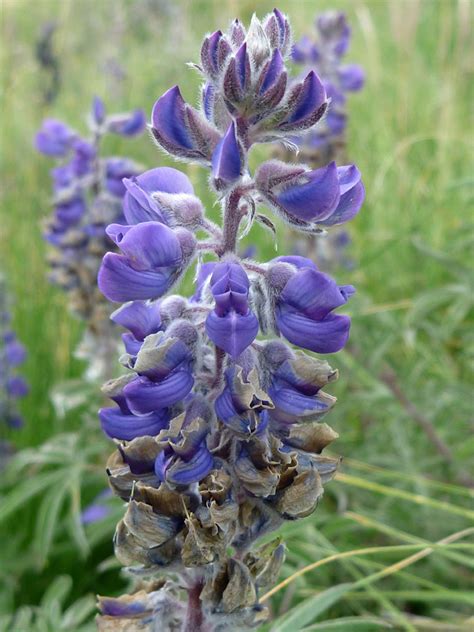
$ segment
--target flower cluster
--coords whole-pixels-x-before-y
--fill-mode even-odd
[[[303,154],[302,159],[314,165],[324,165],[333,160],[337,160],[344,156],[346,127],[347,123],[346,96],[348,92],[358,91],[364,86],[365,76],[362,68],[355,64],[344,64],[342,60],[350,44],[351,31],[344,14],[333,11],[328,11],[318,16],[315,22],[315,39],[304,36],[292,48],[292,58],[294,62],[307,68],[313,68],[322,80],[330,102],[326,116],[321,125],[307,133],[300,141],[296,141]]]
[[[25,361],[27,356],[26,349],[17,339],[16,335],[10,326],[10,314],[8,309],[6,288],[4,280],[0,276],[0,421],[12,428],[18,428],[22,426],[23,420],[16,408],[16,400],[27,395],[29,390],[27,383],[22,376],[17,374],[17,367]]]
[[[328,104],[325,89],[314,71],[294,84],[288,84],[285,60],[292,48],[288,19],[276,9],[261,22],[254,16],[248,30],[236,19],[225,34],[218,30],[204,39],[198,69],[204,80],[200,110],[186,103],[177,86],[168,91],[154,104],[151,125],[157,145],[180,160],[199,163],[211,169],[210,183],[222,206],[222,226],[210,221],[185,174],[167,167],[153,169],[128,183],[124,204],[125,224],[111,224],[106,231],[119,250],[105,255],[98,277],[98,286],[107,298],[122,305],[112,315],[112,320],[127,330],[123,337],[126,352],[120,360],[128,373],[105,384],[103,390],[115,403],[99,412],[103,432],[118,442],[118,449],[109,459],[107,470],[112,490],[128,504],[114,538],[117,559],[141,577],[152,581],[146,589],[120,599],[101,599],[100,630],[140,624],[149,629],[194,631],[251,628],[262,622],[268,613],[258,599],[276,580],[285,549],[278,538],[259,548],[252,548],[256,540],[285,522],[311,515],[322,495],[323,485],[334,476],[338,460],[320,454],[338,435],[321,420],[336,401],[322,389],[338,377],[327,362],[290,345],[321,354],[336,353],[347,343],[351,318],[337,313],[355,291],[351,285],[340,286],[307,258],[283,255],[263,264],[238,256],[239,237],[256,221],[273,227],[271,219],[256,207],[264,206],[295,228],[312,234],[350,219],[360,210],[364,194],[359,171],[354,165],[314,170],[273,160],[262,163],[252,174],[247,159],[251,146],[303,132],[318,123]],[[194,291],[191,297],[168,294],[197,260]],[[155,579],[166,572],[175,579]]]
[[[129,159],[121,157],[100,157],[100,145],[104,134],[109,133],[130,137],[143,133],[145,126],[145,116],[141,110],[126,114],[108,116],[102,101],[95,97],[89,119],[90,139],[83,138],[60,120],[46,119],[35,139],[36,147],[42,154],[61,160],[60,164],[51,171],[53,190],[53,213],[46,225],[45,238],[53,248],[49,257],[50,271],[50,280],[68,293],[70,306],[73,312],[88,323],[89,346],[95,347],[98,341],[105,339],[108,326],[109,309],[97,287],[97,273],[102,257],[111,248],[111,243],[105,232],[105,227],[110,223],[123,221],[122,201],[126,190],[122,180],[136,175],[140,170],[139,166]]]

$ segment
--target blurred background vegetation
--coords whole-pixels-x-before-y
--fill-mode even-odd
[[[360,549],[300,575],[270,598],[275,618],[288,612],[273,629],[378,630],[390,625],[399,630],[469,630],[473,624],[472,489],[472,371],[473,247],[472,62],[472,5],[469,0],[359,0],[281,1],[277,7],[289,14],[296,38],[309,31],[316,13],[331,8],[345,10],[354,33],[348,59],[363,65],[368,80],[363,92],[350,98],[348,155],[361,169],[368,196],[360,215],[349,226],[356,269],[335,271],[338,282],[355,284],[359,292],[351,302],[353,325],[350,347],[330,360],[342,375],[331,391],[340,400],[328,420],[341,436],[334,449],[345,458],[338,479],[328,486],[325,499],[312,517],[283,529],[289,548],[283,579],[298,570],[334,554]],[[20,453],[2,477],[0,520],[0,615],[4,630],[93,630],[93,593],[117,594],[127,586],[113,558],[111,534],[122,509],[118,501],[111,501],[109,518],[83,529],[79,512],[107,485],[103,464],[112,446],[100,436],[96,419],[89,406],[60,415],[51,404],[50,393],[54,386],[80,376],[85,367],[72,356],[82,328],[68,313],[65,297],[48,283],[40,221],[49,214],[49,162],[33,150],[32,139],[44,116],[60,118],[81,131],[93,94],[100,95],[113,112],[143,107],[148,114],[156,98],[177,82],[188,102],[197,99],[199,78],[185,63],[197,59],[203,34],[223,27],[236,15],[247,23],[255,10],[261,16],[273,8],[273,1],[219,0],[2,0],[1,229],[0,260],[14,297],[14,326],[30,355],[25,370],[32,392],[22,404],[25,428],[9,435]],[[148,168],[169,162],[146,136],[132,141],[108,140],[107,152],[128,155]],[[58,95],[47,105],[44,99],[52,76],[38,61],[38,43],[51,22],[56,26],[51,47],[58,64]],[[274,244],[258,227],[245,240],[265,256],[273,256]],[[191,175],[197,191],[211,208],[204,169],[194,168]],[[286,249],[284,229],[279,227],[279,253]],[[429,547],[453,535],[453,544]]]

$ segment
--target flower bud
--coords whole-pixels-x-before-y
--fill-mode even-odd
[[[165,223],[172,228],[179,227],[183,227],[189,230],[194,231],[198,230],[202,223],[204,212],[202,203],[196,196],[184,193],[167,193],[158,191],[152,194],[152,197],[158,204],[164,217]]]
[[[138,109],[130,113],[121,114],[108,117],[106,121],[106,128],[108,132],[114,133],[123,136],[134,136],[140,134],[145,129],[146,121],[144,110]]]
[[[236,136],[235,124],[232,122],[224,137],[218,144],[212,155],[212,171],[213,183],[217,191],[226,189],[235,184],[242,174],[243,170],[243,153],[239,142]]]
[[[157,142],[163,149],[179,158],[183,158],[208,163],[215,147],[219,141],[219,132],[211,125],[195,110],[183,100],[179,88],[175,86],[169,90],[155,103],[152,113],[152,132]]]

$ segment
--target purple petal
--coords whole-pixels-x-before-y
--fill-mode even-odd
[[[185,122],[185,102],[183,99],[178,86],[175,86],[167,91],[164,95],[157,100],[153,108],[152,115],[152,125],[167,142],[182,148],[193,149],[194,145],[192,140],[188,133]]]
[[[131,226],[125,226],[117,224],[113,224],[107,227],[106,231],[109,237],[118,245],[125,256],[130,260],[130,264],[133,268],[147,270],[151,268],[168,267],[178,267],[182,259],[182,253],[179,240],[173,230],[158,222],[151,221]]]
[[[283,388],[279,387],[269,389],[269,394],[277,410],[292,416],[303,416],[311,413],[318,412],[322,413],[329,409],[329,405],[316,397],[305,395],[292,388]]]
[[[134,336],[138,340],[142,340],[149,334],[158,332],[161,327],[160,307],[159,302],[146,303],[139,301],[133,301],[124,305],[112,313],[110,317],[112,321],[128,329]]]
[[[222,140],[219,142],[212,155],[212,174],[214,179],[221,181],[227,185],[232,184],[240,177],[242,166],[239,146],[236,137],[234,121],[232,122]]]
[[[289,255],[287,256],[279,256],[272,260],[272,262],[285,262],[293,265],[299,269],[303,269],[308,267],[313,269],[318,270],[317,266],[311,259],[304,257],[296,255]]]
[[[40,130],[35,137],[35,146],[38,151],[46,155],[57,157],[64,157],[71,147],[72,142],[75,137],[75,133],[69,127],[59,120],[51,119],[45,119]]]
[[[326,219],[336,209],[340,196],[339,183],[336,164],[333,162],[326,167],[311,172],[307,174],[309,181],[304,184],[298,184],[289,186],[276,196],[278,203],[290,214],[307,221],[318,221]]]
[[[327,126],[332,134],[337,135],[341,134],[344,130],[346,126],[347,122],[347,114],[335,111],[330,108],[326,117],[325,122]]]
[[[365,199],[365,189],[363,184],[359,181],[353,188],[342,195],[338,205],[334,212],[328,218],[321,222],[321,226],[330,226],[344,223],[351,220],[359,211]]]
[[[119,598],[99,597],[100,605],[100,610],[102,614],[110,617],[131,618],[137,615],[146,613],[150,608],[149,604],[145,601],[126,602],[122,601]]]
[[[192,375],[188,370],[179,370],[172,373],[166,378],[158,383],[153,382],[145,377],[139,377],[125,386],[124,393],[128,404],[132,412],[141,415],[165,408],[174,404],[183,399],[191,391],[194,381]]]
[[[343,293],[331,277],[321,272],[309,268],[305,268],[294,275],[286,284],[280,296],[280,303],[284,303],[300,311],[302,311],[311,318],[318,320],[325,318],[332,310],[343,305],[347,302],[347,295]]]
[[[241,315],[234,311],[230,311],[226,316],[220,317],[213,311],[208,316],[206,320],[206,331],[208,336],[217,346],[225,351],[235,360],[256,338],[259,328],[257,319],[253,313],[249,311],[247,315]]]
[[[268,90],[270,89],[279,78],[284,69],[284,64],[283,59],[281,53],[279,49],[275,49],[272,56],[270,63],[266,71],[264,80],[260,88],[260,94],[264,94]]]
[[[197,277],[195,283],[196,287],[195,292],[191,300],[197,302],[201,301],[203,287],[205,283],[209,277],[213,272],[215,268],[218,264],[215,262],[207,262],[201,264],[198,269]]]
[[[6,384],[6,390],[8,394],[14,398],[19,398],[23,397],[27,395],[29,391],[29,387],[23,377],[19,376],[13,376],[8,378]]]
[[[142,436],[156,436],[163,429],[167,427],[169,420],[169,414],[167,410],[157,410],[148,415],[135,415],[131,413],[127,414],[123,413],[120,408],[115,406],[99,410],[99,417],[102,429],[109,437],[121,440],[131,441],[134,438]]]
[[[280,331],[285,338],[292,343],[303,348],[319,353],[335,353],[344,347],[348,339],[351,319],[347,316],[330,314],[324,319],[320,321],[315,321],[289,308],[277,308],[276,314],[277,324]]]
[[[108,129],[110,132],[125,136],[133,136],[139,134],[144,130],[146,123],[146,117],[144,111],[140,109],[136,109],[131,113],[113,117],[108,124]]]
[[[365,73],[361,66],[354,64],[342,65],[338,70],[338,74],[342,89],[345,91],[358,91],[363,87],[365,80]]]
[[[105,105],[103,101],[99,97],[95,96],[93,100],[92,107],[92,116],[94,121],[97,125],[101,125],[105,121],[106,113]]]
[[[25,360],[27,355],[25,347],[17,340],[13,340],[5,345],[5,354],[8,365],[13,367],[22,364]]]
[[[155,192],[195,194],[190,181],[186,175],[180,171],[169,167],[159,167],[145,172],[132,180],[128,180],[124,182],[127,189],[124,200],[124,212],[126,219],[129,224],[134,224],[155,219],[164,220],[161,216],[159,206],[156,201],[151,198],[151,194]]]
[[[301,122],[308,118],[326,102],[326,93],[322,83],[314,71],[310,71],[303,82],[303,88],[295,106],[292,110],[292,112],[288,119],[288,123],[294,123]]]
[[[241,88],[244,88],[250,79],[250,74],[251,70],[249,58],[247,51],[247,45],[245,41],[241,46],[237,52],[235,56],[237,72]]]
[[[213,457],[205,445],[200,447],[195,454],[190,460],[186,461],[182,459],[176,459],[172,466],[166,470],[166,481],[172,484],[182,485],[186,485],[191,483],[200,481],[207,476],[213,467]],[[160,479],[160,468],[156,468],[155,473]]]
[[[110,513],[110,509],[107,505],[93,504],[87,506],[81,514],[81,523],[84,525],[92,524],[100,521],[107,517]]]
[[[143,270],[139,271],[131,267],[125,256],[114,253],[107,253],[102,262],[98,277],[98,286],[100,290],[111,302],[126,302],[132,300],[138,300],[155,299],[161,296],[167,291],[174,281],[174,270],[165,269],[156,271]]]

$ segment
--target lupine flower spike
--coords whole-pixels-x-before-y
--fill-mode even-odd
[[[259,597],[276,582],[285,547],[278,536],[261,547],[254,543],[286,522],[311,515],[321,498],[324,484],[333,477],[339,460],[320,454],[338,435],[322,420],[336,400],[322,389],[338,377],[327,361],[300,349],[323,354],[334,353],[346,345],[351,319],[339,312],[355,290],[351,285],[339,286],[308,258],[284,255],[263,264],[237,255],[243,229],[256,220],[273,225],[266,213],[276,213],[296,229],[311,233],[351,219],[361,207],[363,193],[357,168],[332,165],[320,172],[272,160],[251,171],[247,159],[252,146],[303,133],[318,123],[327,108],[327,94],[314,71],[294,84],[288,84],[286,62],[291,49],[290,24],[282,13],[276,9],[261,22],[254,16],[248,30],[236,19],[226,33],[218,31],[204,38],[198,69],[203,78],[201,105],[197,108],[188,104],[177,85],[157,100],[152,111],[151,130],[158,146],[181,161],[199,163],[210,170],[210,185],[222,206],[222,226],[210,221],[187,176],[172,168],[158,168],[125,182],[124,225],[110,225],[106,231],[120,251],[105,255],[98,277],[99,288],[112,302],[123,303],[112,315],[112,320],[125,328],[124,376],[104,384],[104,391],[115,403],[99,412],[102,428],[118,445],[106,466],[112,491],[127,503],[125,515],[118,525],[114,540],[116,556],[142,582],[139,592],[119,598],[100,598],[99,630],[134,629],[193,632],[250,629],[265,621],[268,613]],[[170,293],[196,261],[195,288],[190,298]]]
[[[303,73],[312,68],[320,77],[330,101],[326,117],[319,127],[304,135],[297,143],[302,153],[302,160],[310,162],[314,167],[326,165],[333,160],[339,160],[344,158],[346,142],[345,134],[347,125],[347,94],[361,90],[365,81],[365,74],[361,66],[354,64],[345,64],[343,60],[350,44],[351,30],[345,15],[335,11],[328,11],[319,15],[315,21],[315,32],[313,38],[305,36],[295,43],[292,50],[292,59],[294,63],[304,68]]]
[[[292,61],[298,66],[303,68],[303,75],[311,69],[317,73],[323,84],[330,100],[327,112],[321,124],[310,130],[302,136],[293,140],[298,148],[301,160],[308,163],[318,173],[324,173],[322,167],[327,169],[333,161],[346,162],[346,153],[347,141],[346,136],[348,116],[347,99],[348,93],[361,90],[365,80],[365,73],[358,64],[345,64],[344,59],[350,43],[351,29],[344,14],[334,11],[328,11],[319,15],[315,21],[315,31],[312,38],[304,36],[292,46]],[[349,233],[344,229],[339,229],[329,234],[314,236],[305,239],[294,235],[295,251],[315,258],[321,268],[329,271],[339,266],[351,269],[353,262],[347,254],[347,249],[351,241]],[[349,193],[351,197],[362,200],[364,193],[360,179],[352,188]],[[280,146],[276,152],[277,156],[291,162],[293,158],[292,153]],[[332,224],[339,223],[337,213]]]
[[[18,367],[25,362],[27,355],[26,349],[19,341],[11,326],[11,322],[6,284],[2,275],[0,273],[0,424],[10,428],[20,428],[23,424],[23,420],[17,409],[17,400],[26,396],[29,390],[28,384],[18,372]],[[4,453],[7,448],[6,442],[0,442],[0,470],[2,464]]]
[[[71,311],[87,323],[87,330],[78,355],[92,362],[89,373],[94,377],[105,379],[107,367],[110,362],[112,333],[109,322],[110,309],[97,288],[97,272],[103,256],[111,247],[111,242],[104,229],[111,222],[124,223],[122,203],[126,190],[122,181],[124,177],[133,177],[139,173],[141,167],[125,157],[101,157],[101,142],[104,134],[109,133],[129,137],[142,133],[145,127],[145,115],[140,109],[128,114],[107,115],[104,103],[95,97],[88,120],[91,139],[85,139],[63,122],[47,118],[35,138],[36,148],[42,153],[57,159],[61,163],[51,171],[53,183],[53,214],[46,224],[45,237],[53,249],[49,257],[50,269],[50,280],[68,293]]]

